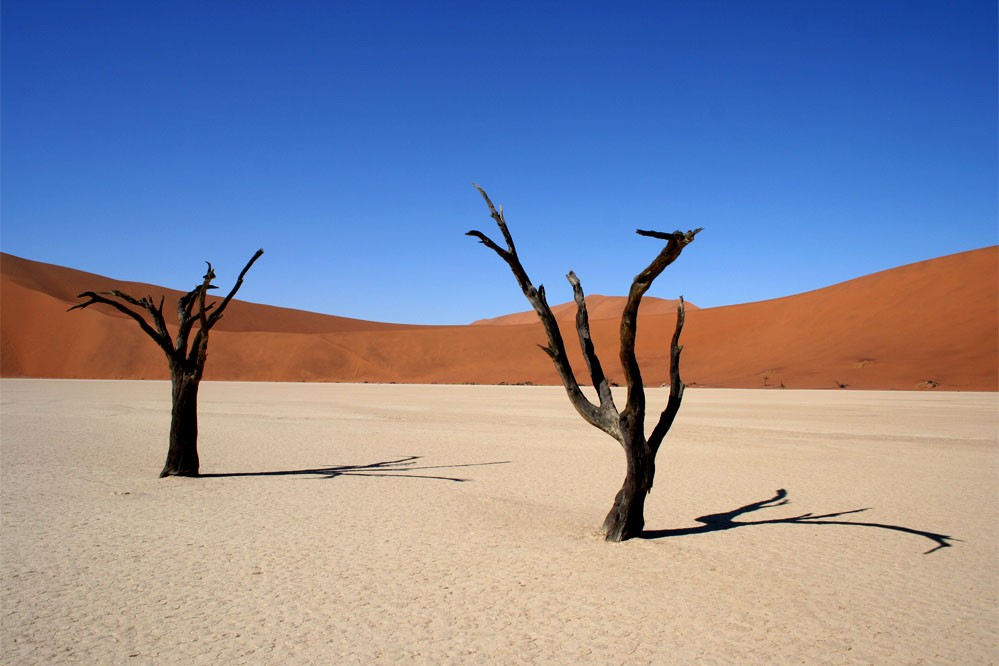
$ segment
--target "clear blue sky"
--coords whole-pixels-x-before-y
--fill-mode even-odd
[[[190,289],[212,259],[224,290],[258,246],[266,250],[239,293],[246,300],[373,320],[413,323],[456,323],[529,309],[504,263],[463,232],[495,230],[471,181],[479,182],[504,208],[528,272],[548,289],[551,303],[571,300],[564,272],[575,269],[589,294],[625,294],[632,278],[659,250],[659,242],[634,235],[634,229],[707,228],[649,293],[668,299],[681,293],[702,307],[769,299],[815,289],[872,272],[997,242],[997,2],[942,0],[707,0],[696,2],[437,2],[4,0],[2,7],[2,215],[0,249],[21,256],[125,279]]]

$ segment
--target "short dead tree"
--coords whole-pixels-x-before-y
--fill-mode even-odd
[[[202,283],[181,297],[177,303],[177,324],[175,336],[172,340],[163,313],[163,297],[157,306],[150,295],[139,300],[119,290],[100,292],[86,291],[77,296],[89,299],[68,310],[81,309],[96,304],[108,305],[136,321],[144,332],[164,351],[168,361],[172,387],[172,410],[168,454],[161,476],[199,476],[197,397],[207,357],[209,331],[218,321],[242,284],[245,275],[253,264],[263,253],[262,249],[256,252],[243,269],[229,294],[220,302],[206,302],[207,291],[218,288],[210,282],[216,277],[210,262]]]
[[[624,449],[627,465],[626,477],[603,524],[602,531],[606,540],[616,542],[640,536],[644,529],[644,503],[654,481],[656,455],[680,408],[684,390],[679,371],[681,348],[679,340],[684,322],[684,303],[680,298],[670,354],[670,390],[667,404],[651,434],[645,435],[646,396],[635,350],[638,310],[643,296],[666,267],[675,261],[701,230],[667,233],[639,230],[637,234],[666,241],[666,245],[649,266],[634,278],[622,316],[620,330],[620,358],[627,387],[626,405],[620,412],[615,405],[610,385],[594,350],[584,295],[579,279],[572,271],[566,276],[572,287],[577,308],[576,325],[579,340],[599,402],[595,404],[585,396],[574,375],[556,319],[547,303],[543,284],[535,288],[520,261],[501,206],[498,210],[483,189],[476,184],[502,234],[507,248],[501,247],[482,232],[474,230],[465,234],[477,238],[509,265],[522,291],[538,315],[547,335],[548,345],[540,347],[552,360],[572,404],[584,420],[618,440]]]

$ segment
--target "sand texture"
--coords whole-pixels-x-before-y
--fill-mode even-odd
[[[594,535],[623,477],[623,456],[615,442],[579,420],[558,387],[295,384],[205,382],[201,394],[202,479],[156,478],[166,452],[170,389],[165,382],[4,379],[0,384],[0,547],[0,661],[5,664],[963,664],[997,664],[998,548],[997,399],[994,393],[689,390],[680,416],[660,455],[657,485],[647,504],[648,539],[608,545]],[[665,399],[659,389],[650,392],[650,412]]]
[[[684,380],[688,385],[736,388],[832,388],[999,391],[999,248],[994,246],[897,268],[806,293],[763,302],[714,308],[689,308],[684,336]],[[533,312],[497,318],[492,325],[424,326],[378,323],[235,301],[212,333],[206,377],[215,380],[517,384],[559,384],[549,358],[536,347],[546,340]],[[137,297],[166,295],[168,317],[179,293],[3,255],[0,259],[0,375],[7,377],[162,379],[169,377],[162,352],[126,316],[101,306],[66,313],[81,291],[119,288]],[[667,380],[669,344],[676,316],[670,301],[649,298],[640,311],[636,351],[647,384],[657,386]],[[625,383],[617,361],[620,297],[590,297],[593,338],[610,381]],[[571,360],[581,377],[587,376],[571,322],[573,308],[557,305]],[[569,285],[550,285],[549,299],[570,298]],[[671,289],[667,274],[657,284],[658,293]],[[231,283],[220,273],[218,284],[227,289]],[[685,294],[696,304],[696,292]],[[517,288],[511,275],[509,289]]]

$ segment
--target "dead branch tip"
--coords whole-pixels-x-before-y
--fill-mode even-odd
[[[642,236],[660,239],[660,240],[673,241],[688,243],[692,241],[697,234],[704,230],[702,228],[699,228],[685,232],[678,230],[670,233],[651,230],[636,229],[636,233]]]

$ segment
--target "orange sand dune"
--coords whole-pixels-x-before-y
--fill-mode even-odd
[[[588,318],[592,321],[603,319],[620,319],[627,298],[601,295],[587,295],[585,299],[587,308]],[[491,318],[474,321],[471,325],[513,325],[532,324],[537,321],[537,314],[532,310]],[[679,300],[644,297],[641,306],[642,315],[661,314],[675,314]],[[559,322],[574,322],[576,315],[576,307],[574,301],[552,306],[553,313]],[[689,312],[698,307],[687,301],[685,308]]]
[[[688,311],[683,376],[689,385],[722,387],[853,388],[878,389],[999,390],[999,248],[993,246],[896,268],[804,294],[750,304]],[[420,383],[559,383],[547,357],[535,347],[545,339],[537,323],[464,326],[416,326],[376,323],[235,301],[212,334],[206,378],[219,380],[395,382]],[[117,287],[136,296],[165,294],[168,313],[179,292],[111,279],[3,254],[0,258],[0,375],[10,377],[123,378],[166,378],[168,373],[161,353],[130,319],[100,306],[67,313],[79,292]],[[667,346],[675,323],[671,303],[657,299],[640,317],[638,353],[647,384],[658,385],[667,379]],[[620,306],[620,297],[594,300],[593,336],[610,379],[622,381],[616,359],[617,322],[602,314]],[[560,307],[572,360],[585,378],[585,367],[578,352],[568,307]]]

